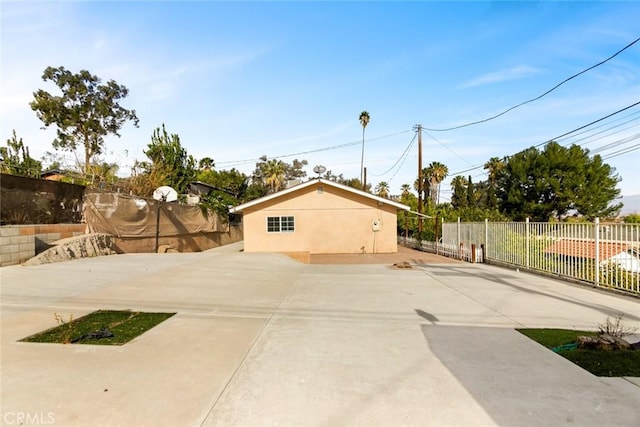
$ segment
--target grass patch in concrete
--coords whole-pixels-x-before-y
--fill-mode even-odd
[[[56,313],[54,317],[58,326],[22,339],[23,342],[56,343],[67,344],[71,343],[82,344],[113,345],[123,345],[174,315],[176,313],[154,313],[136,312],[128,310],[121,311],[105,310],[99,310],[76,319],[71,318],[65,319]]]
[[[577,336],[597,336],[598,332],[560,329],[516,329],[521,333],[550,349],[556,348],[556,352],[563,357],[593,374],[600,377],[640,377],[640,350],[601,350],[579,349],[560,349],[556,347],[572,347],[568,344],[577,343]]]

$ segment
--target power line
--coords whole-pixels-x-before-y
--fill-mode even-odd
[[[566,139],[582,135],[591,131],[608,125],[608,123],[604,123],[597,126],[595,126],[591,129],[576,133],[572,136],[566,137]],[[611,121],[611,124],[628,118],[636,115],[640,115],[640,111],[636,111],[629,114]],[[640,119],[640,117],[636,117],[627,121],[621,124],[625,124]],[[559,142],[564,138],[559,138],[555,140]],[[607,130],[611,129],[617,126],[617,125],[607,129]]]
[[[561,135],[554,138],[549,139],[532,147],[537,148],[548,143],[552,141],[556,141],[559,139],[572,134],[604,120],[629,109],[634,107],[640,105],[640,101],[630,105],[589,123],[574,129]],[[461,171],[452,173],[453,176],[459,175],[484,167],[484,163]],[[509,155],[504,157],[511,157]]]
[[[388,182],[390,183],[395,177],[398,173],[404,164],[408,156],[409,151],[407,150],[405,155],[403,159],[402,158],[402,162],[400,165],[396,170],[392,176],[390,178]]]
[[[536,148],[546,144],[552,141],[556,141],[561,138],[583,129],[596,123],[600,122],[621,112],[625,111],[638,105],[640,105],[640,101],[628,106],[608,115],[577,128],[571,131],[565,133],[561,135],[546,141],[535,146]]]
[[[628,154],[629,153],[637,150],[640,149],[640,144],[637,144],[630,147],[614,152],[602,157],[603,161],[612,158],[617,157],[624,154]]]
[[[469,165],[473,165],[457,153],[454,150],[447,146],[431,135],[429,133],[425,132],[425,133],[428,137],[432,139],[459,158],[463,161]]]
[[[401,155],[395,163],[386,171],[380,174],[370,174],[374,177],[376,177],[383,176],[392,171],[399,162],[405,157],[412,146],[416,138],[417,134],[416,133]]]
[[[562,145],[566,146],[570,144],[584,145],[593,143],[594,142],[616,134],[621,133],[627,130],[640,126],[640,122],[635,124],[615,131],[610,133],[604,133],[610,130],[617,128],[626,124],[640,119],[640,117],[615,125],[610,127],[582,138],[571,140]],[[576,144],[581,141],[585,141],[580,144]],[[592,138],[598,135],[601,135],[597,137],[598,138]],[[589,140],[591,138],[593,139]]]
[[[300,152],[268,157],[271,159],[279,159],[326,151],[349,147],[350,146],[361,144],[361,140],[325,147]],[[257,158],[234,161],[229,161],[215,162],[218,164],[231,166],[257,162],[261,158]],[[412,131],[409,129],[373,138],[366,139],[367,142],[376,141],[403,134]]]
[[[606,144],[591,151],[591,154],[595,154],[608,150],[635,140],[636,139],[640,138],[640,133],[638,133],[631,136]]]
[[[453,127],[440,129],[424,128],[424,130],[441,132],[454,130],[482,123],[495,119],[515,109],[524,105],[538,100],[557,89],[559,87],[571,80],[607,62],[615,57],[639,41],[640,41],[640,37],[639,37],[609,57],[567,78],[550,89],[538,96],[518,104],[498,114],[488,118]]]

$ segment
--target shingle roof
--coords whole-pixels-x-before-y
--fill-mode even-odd
[[[561,255],[578,258],[595,259],[596,255],[596,246],[594,240],[582,240],[564,239],[556,242],[545,249],[545,253]],[[627,243],[615,242],[599,242],[598,262],[608,259],[616,255],[627,251],[634,246]]]

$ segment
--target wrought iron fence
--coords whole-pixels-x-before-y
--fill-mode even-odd
[[[597,218],[594,223],[540,223],[536,222],[464,223],[443,223],[442,228],[442,239],[438,242],[423,243],[413,245],[424,250],[469,261],[481,262],[485,261],[506,264],[529,270],[577,280],[640,295],[640,224],[601,223]]]

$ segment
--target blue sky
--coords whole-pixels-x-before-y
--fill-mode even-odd
[[[362,130],[357,116],[364,109],[372,116],[365,135],[365,161],[369,182],[387,181],[396,194],[403,183],[413,183],[417,174],[417,149],[412,128],[416,123],[431,129],[447,128],[490,117],[542,93],[568,77],[603,60],[640,36],[640,2],[165,2],[1,2],[1,72],[0,138],[8,139],[13,128],[37,158],[51,149],[55,129],[41,130],[42,125],[28,105],[37,89],[56,90],[40,78],[46,66],[62,66],[74,72],[85,69],[105,80],[113,79],[129,88],[131,94],[121,104],[137,111],[141,127],[124,126],[120,138],[108,138],[104,161],[119,162],[121,175],[128,175],[135,160],[146,160],[143,153],[154,129],[164,123],[169,132],[179,134],[183,146],[196,158],[213,157],[219,170],[233,167],[250,174],[259,156],[308,159],[310,171],[318,163],[345,177],[359,177]],[[451,176],[460,171],[478,181],[485,178],[482,167],[467,172],[494,156],[501,157],[544,142],[640,101],[640,41],[602,66],[573,79],[545,97],[489,122],[446,132],[427,131],[423,135],[423,166],[435,160],[448,166]],[[640,127],[640,105],[593,126],[583,134],[559,141],[564,144],[575,142],[605,157],[621,177],[622,195],[640,194]],[[443,186],[443,200],[450,196],[447,185]],[[71,164],[74,158],[66,152],[66,161]]]

